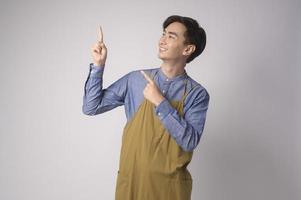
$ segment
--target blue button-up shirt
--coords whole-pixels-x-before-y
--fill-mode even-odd
[[[193,151],[198,144],[204,128],[209,101],[209,95],[206,89],[187,75],[186,71],[182,74],[170,79],[171,78],[166,77],[160,68],[143,69],[144,71],[151,76],[155,74],[154,80],[165,99],[158,106],[154,108],[155,113],[158,117],[164,126],[175,140],[180,147],[185,151]],[[85,83],[82,111],[87,115],[97,115],[103,113],[119,106],[124,105],[126,117],[128,121],[132,118],[144,99],[143,91],[147,83],[144,77],[139,70],[130,72],[113,83],[107,88],[103,89],[103,79],[104,67],[95,67],[91,62],[90,67],[89,75]],[[184,82],[187,79],[186,91],[187,95],[184,102],[183,114],[182,118],[176,109],[172,107],[168,100],[180,101],[183,96],[185,86]]]

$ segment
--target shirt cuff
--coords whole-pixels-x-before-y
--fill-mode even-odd
[[[155,112],[157,116],[158,116],[160,120],[163,120],[167,115],[171,113],[174,109],[170,104],[167,99],[165,99],[155,108]]]
[[[98,78],[102,77],[104,69],[104,67],[102,66],[96,66],[92,63],[90,63],[90,76],[93,77],[100,77]]]

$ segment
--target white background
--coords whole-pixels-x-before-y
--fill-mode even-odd
[[[188,74],[203,85],[208,90],[211,98],[204,132],[189,168],[194,178],[192,200],[301,200],[301,166],[300,87],[301,63],[300,0],[256,0],[238,1],[232,0],[138,1],[36,1],[6,1],[0,2],[0,86],[1,90],[0,109],[0,200],[73,200],[114,199],[115,186],[119,160],[122,130],[126,120],[123,107],[92,117],[84,115],[81,110],[84,84],[88,74],[88,67],[91,60],[90,47],[97,40],[96,29],[100,23],[103,28],[105,42],[108,48],[108,57],[104,77],[105,87],[132,70],[154,67],[158,67],[161,63],[157,56],[157,44],[162,31],[162,23],[169,15],[176,14],[193,17],[203,26],[207,34],[207,45],[204,53],[186,67]]]

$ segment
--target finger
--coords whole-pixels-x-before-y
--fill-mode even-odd
[[[94,45],[93,48],[94,50],[101,51],[103,49],[98,45]]]
[[[98,52],[102,51],[101,50],[101,47],[97,46],[94,46],[93,49]]]
[[[105,54],[107,51],[107,49],[105,45],[104,44],[103,42],[102,50],[103,50]]]
[[[142,70],[141,72],[146,80],[150,83],[153,83],[153,80]]]
[[[104,48],[105,47],[104,43],[101,43],[100,46],[100,48]]]
[[[101,46],[99,43],[96,43],[95,46],[95,48],[99,48],[100,50]]]
[[[100,52],[98,49],[94,48],[93,47],[92,51],[99,54]]]
[[[91,45],[91,49],[94,49],[92,50],[97,49],[98,49],[97,45],[93,45],[92,47]]]
[[[103,34],[101,26],[99,26],[98,30],[97,28],[98,32],[98,41],[101,43],[103,43]]]

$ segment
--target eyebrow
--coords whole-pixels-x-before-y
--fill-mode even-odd
[[[177,37],[179,37],[177,33],[176,32],[172,32],[170,31],[166,33],[170,34],[173,35]],[[165,34],[166,32],[166,30],[164,30]]]

